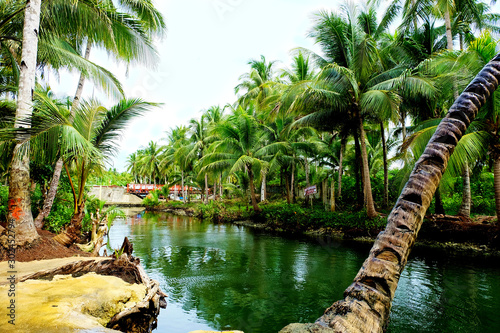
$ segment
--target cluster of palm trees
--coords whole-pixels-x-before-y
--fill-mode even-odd
[[[107,158],[115,154],[117,139],[129,120],[142,114],[155,105],[138,99],[125,98],[121,85],[111,72],[89,60],[91,49],[96,48],[103,49],[117,61],[129,64],[141,63],[152,66],[158,59],[152,39],[163,34],[165,26],[162,15],[154,8],[151,0],[137,0],[100,1],[88,0],[66,1],[55,0],[45,1],[36,0],[32,1],[9,0],[0,3],[0,90],[2,113],[1,147],[2,151],[2,169],[8,180],[9,189],[8,230],[16,233],[15,244],[20,245],[33,242],[38,236],[34,225],[42,226],[44,218],[49,214],[56,195],[61,172],[64,168],[69,177],[74,198],[74,218],[66,235],[57,240],[66,245],[78,236],[84,205],[84,188],[90,172],[102,169]],[[50,185],[44,195],[45,201],[36,220],[32,218],[30,196],[30,163],[50,165],[54,170]],[[45,84],[48,71],[58,73],[63,68],[79,74],[80,78],[73,98],[56,99]],[[111,107],[105,107],[97,100],[82,100],[83,86],[88,79],[119,102]],[[6,230],[2,226],[0,233]]]
[[[342,5],[338,12],[322,11],[315,14],[314,24],[309,33],[322,50],[322,55],[300,48],[293,50],[293,62],[290,68],[278,69],[276,61],[267,61],[264,56],[249,62],[250,71],[242,75],[235,89],[238,101],[223,108],[213,106],[198,119],[193,119],[188,127],[180,126],[170,131],[165,146],[151,142],[148,147],[129,156],[128,166],[136,181],[163,182],[167,183],[190,182],[206,188],[211,184],[224,184],[224,188],[248,188],[253,207],[258,212],[256,188],[261,187],[261,200],[266,199],[266,181],[283,184],[288,202],[292,202],[299,183],[303,187],[328,182],[338,198],[342,196],[342,176],[347,173],[355,177],[359,205],[365,208],[369,218],[377,215],[370,178],[383,169],[383,193],[382,206],[388,206],[388,172],[390,162],[397,159],[403,162],[407,177],[437,125],[458,94],[487,62],[495,55],[496,40],[491,36],[498,31],[497,22],[499,15],[490,13],[487,4],[469,1],[457,2],[414,1],[393,1],[380,22],[376,16],[377,2],[373,1],[363,9],[351,4]],[[493,95],[491,102],[461,141],[451,162],[447,178],[464,175],[464,184],[469,184],[470,169],[484,166],[486,160],[494,158],[495,126],[495,100]],[[462,214],[468,216],[470,212],[470,187],[465,186]],[[390,33],[387,27],[400,18],[402,23],[395,33]],[[436,208],[441,207],[438,190]],[[453,46],[454,41],[458,41],[459,49]]]

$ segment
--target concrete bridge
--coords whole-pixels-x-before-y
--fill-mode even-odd
[[[102,200],[106,201],[107,204],[113,205],[136,206],[142,206],[142,199],[134,194],[127,193],[126,188],[127,187],[114,185],[110,186],[105,186],[97,185],[90,188],[89,194],[94,196]]]

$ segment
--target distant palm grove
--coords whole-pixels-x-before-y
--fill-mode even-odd
[[[291,51],[292,61],[288,67],[263,55],[248,62],[248,72],[240,74],[233,105],[207,106],[201,117],[165,131],[165,138],[158,138],[128,157],[126,174],[120,175],[120,185],[130,182],[188,186],[202,188],[202,201],[238,198],[259,213],[266,202],[309,203],[313,200],[303,195],[303,189],[315,184],[327,210],[361,211],[370,219],[390,208],[439,123],[458,96],[486,63],[496,55],[500,15],[492,12],[487,3],[476,1],[394,1],[379,7],[380,0],[361,5],[347,4],[314,13],[308,35],[320,49],[319,54],[299,46]],[[154,65],[158,59],[153,40],[164,35],[166,26],[162,16],[149,0],[121,0],[33,1],[8,0],[0,2],[0,57],[1,175],[4,185],[0,189],[1,234],[15,226],[17,231],[16,244],[32,243],[38,236],[36,227],[61,232],[60,243],[67,245],[75,241],[83,228],[89,229],[89,213],[99,205],[86,195],[86,185],[115,183],[114,171],[105,171],[108,161],[117,151],[120,137],[129,121],[160,105],[149,101],[124,96],[121,84],[110,71],[88,60],[93,49],[105,50],[113,60],[130,64]],[[472,214],[500,215],[500,100],[493,92],[458,144],[431,205],[431,212],[457,214],[468,217]],[[78,85],[64,98],[55,98],[48,85],[47,73],[60,73],[64,68],[80,75]],[[83,86],[88,80],[118,101],[107,108],[99,100],[82,98]],[[187,193],[180,193],[183,200],[189,200]]]

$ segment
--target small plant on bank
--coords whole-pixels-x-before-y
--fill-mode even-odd
[[[155,190],[153,191],[152,191],[144,198],[142,202],[145,207],[148,208],[152,208],[157,207],[160,205],[159,194],[160,196],[160,192],[159,190]]]

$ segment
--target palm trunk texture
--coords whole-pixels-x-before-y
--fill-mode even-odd
[[[335,303],[313,324],[291,324],[280,332],[383,332],[386,327],[398,282],[423,221],[425,213],[446,169],[450,156],[469,125],[477,115],[478,111],[497,88],[500,77],[500,54],[486,65],[450,108],[446,117],[442,120],[415,166],[406,185],[388,218],[386,229],[379,234],[368,256],[354,280],[344,293],[345,298]]]
[[[381,121],[380,125],[381,129],[381,135],[383,151],[383,162],[384,176],[384,180],[383,187],[384,185],[383,198],[383,205],[385,209],[388,205],[388,171],[387,150],[387,145],[385,137],[385,132],[383,123]]]
[[[496,209],[497,219],[500,219],[500,157],[496,157],[494,161],[494,189],[495,197]],[[500,228],[500,222],[497,221],[497,224]]]
[[[470,174],[470,170],[468,164],[469,163],[466,163],[464,169],[462,178],[463,182],[463,190],[462,203],[458,213],[458,215],[466,217],[470,217],[471,203],[471,197]]]
[[[359,117],[360,127],[360,140],[362,160],[362,168],[363,172],[362,172],[365,201],[367,212],[367,216],[370,218],[375,218],[378,214],[375,209],[372,192],[370,176],[369,172],[368,155],[367,157],[366,142],[365,133],[363,125],[363,121],[361,117]]]
[[[20,144],[16,143],[13,154],[12,163],[10,173],[8,203],[7,226],[9,238],[5,245],[9,244],[14,245],[9,242],[14,241],[15,245],[23,245],[31,243],[38,238],[38,234],[36,230],[31,211],[31,204],[30,193],[28,184],[30,180],[29,167],[29,155],[20,148]],[[35,85],[37,50],[41,0],[34,0],[26,2],[23,32],[22,50],[20,66],[20,71],[15,128],[26,127],[18,122],[31,116],[33,105],[32,101]],[[13,239],[11,235],[15,235]]]

